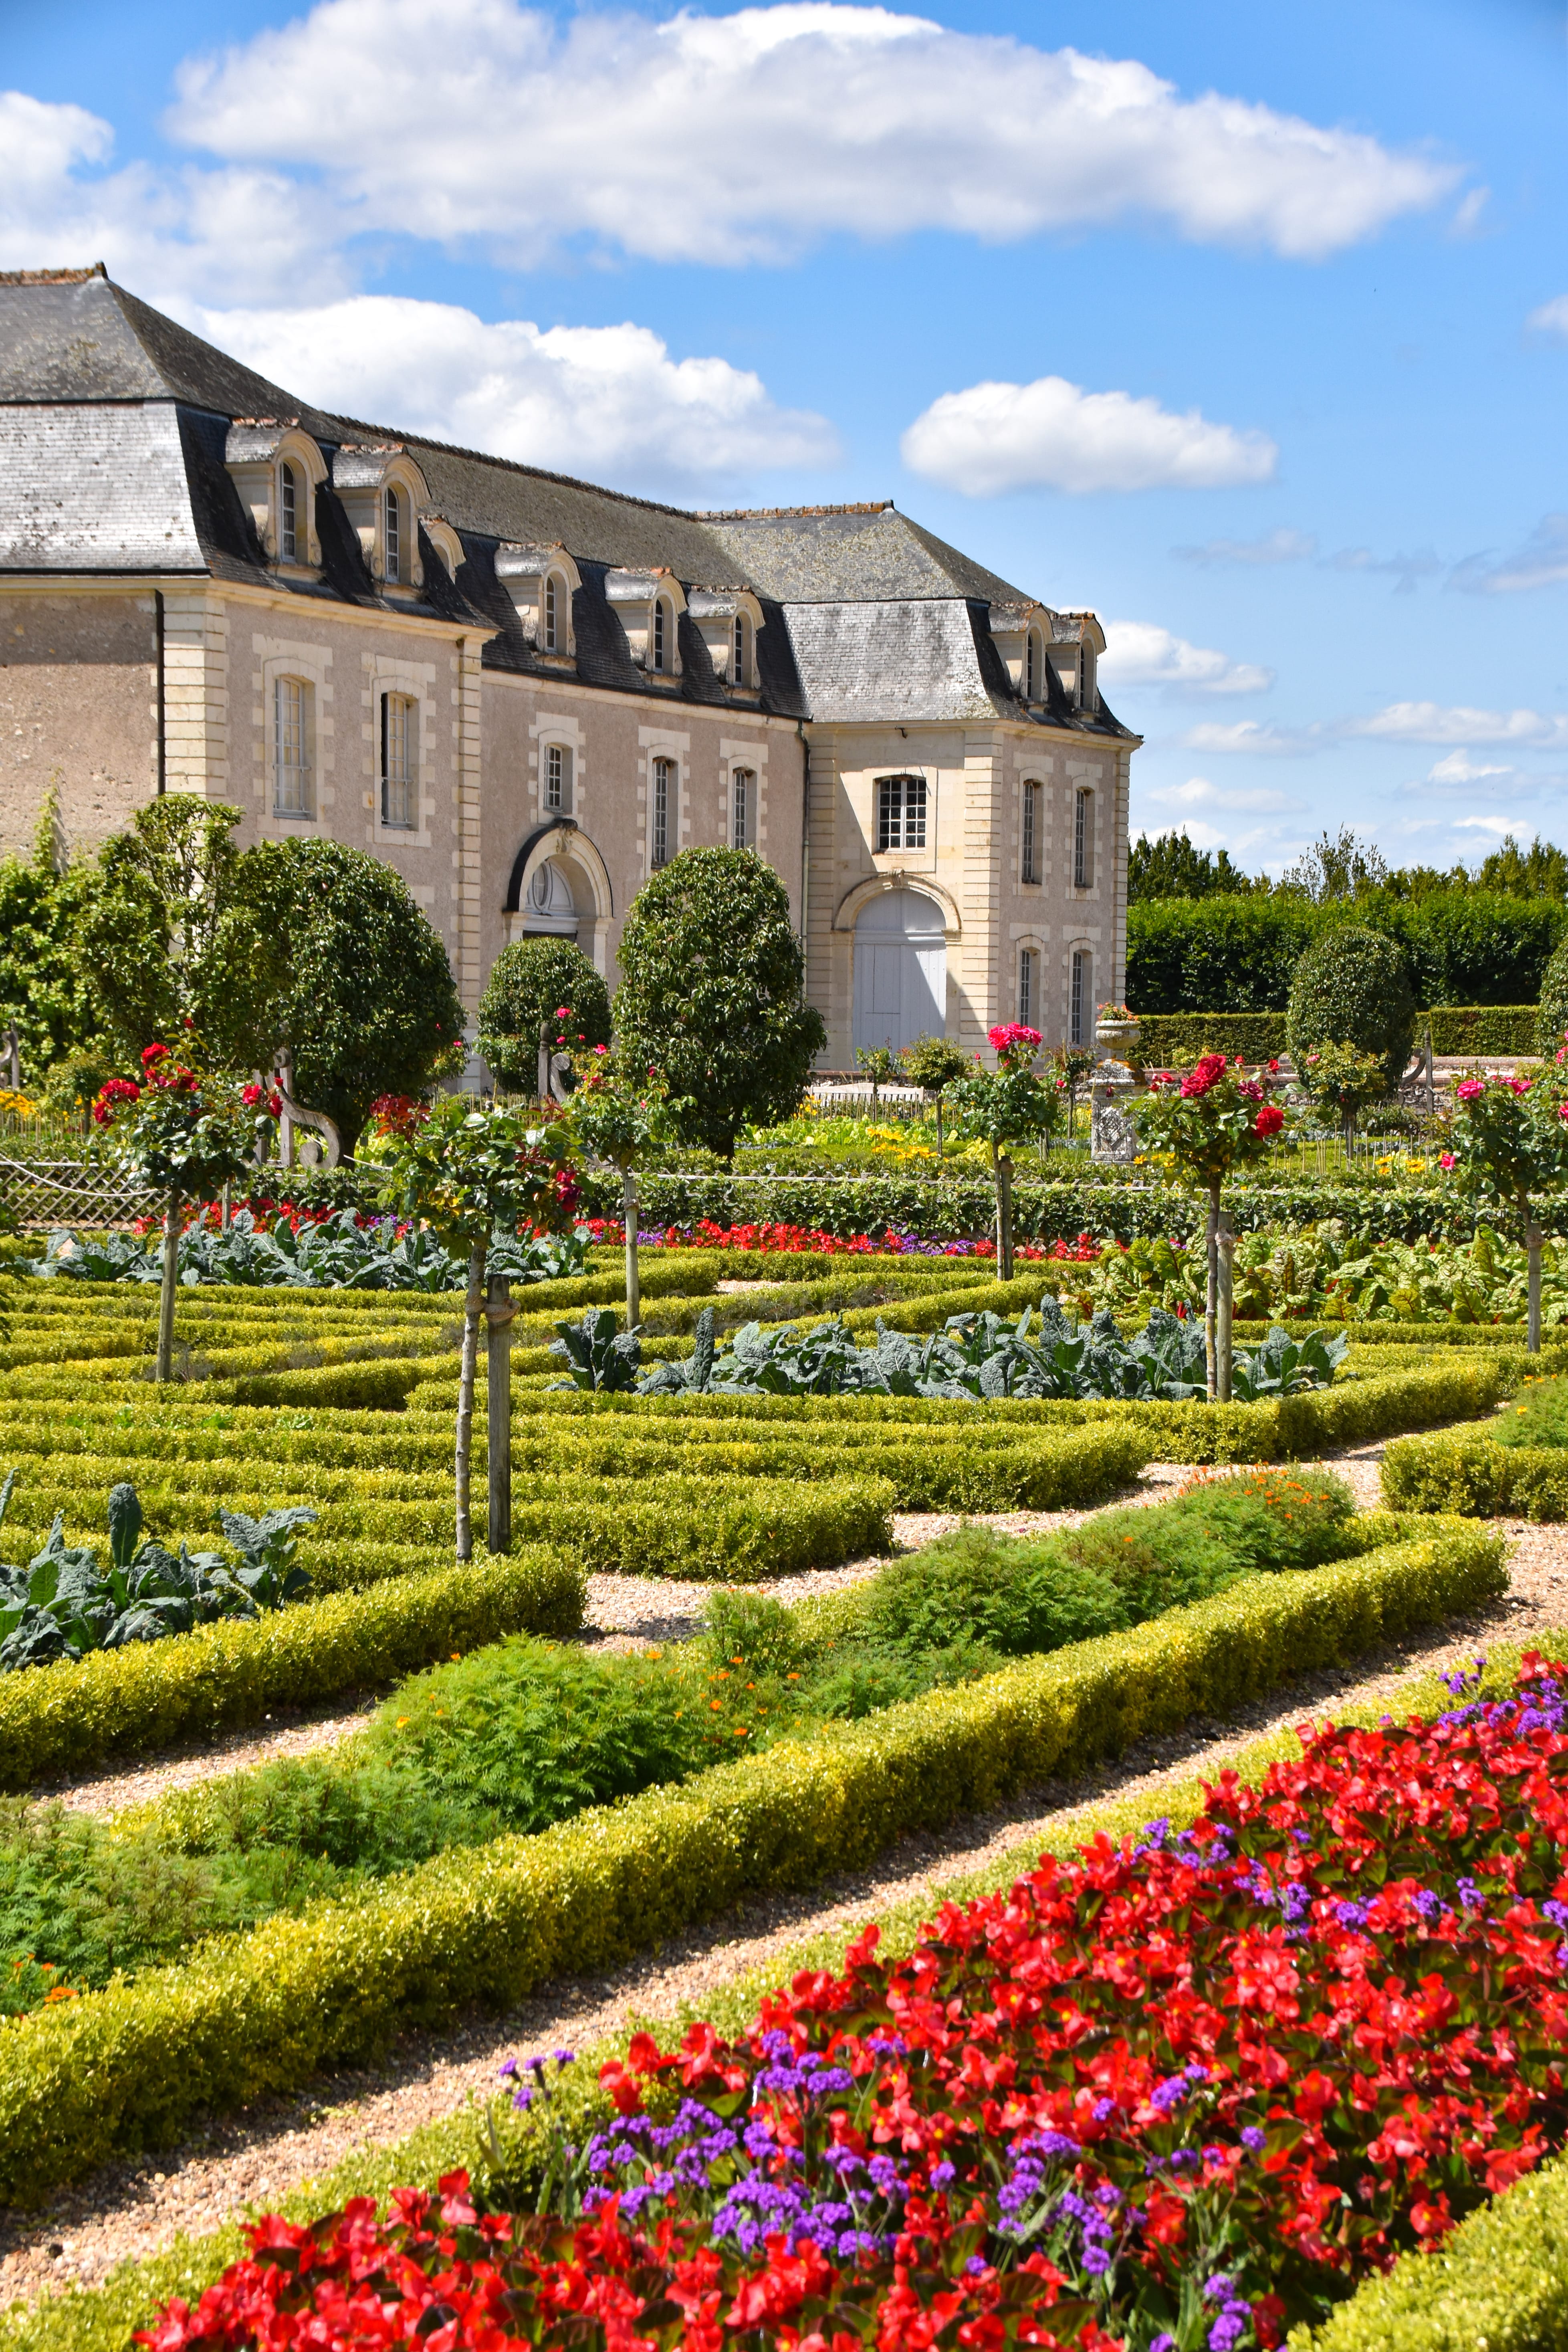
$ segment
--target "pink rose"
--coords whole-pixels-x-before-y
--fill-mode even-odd
[[[1439,1165],[1446,1171],[1451,1171],[1456,1164],[1456,1155],[1450,1152],[1444,1152],[1439,1159]]]
[[[1478,1078],[1471,1078],[1460,1082],[1456,1089],[1458,1099],[1468,1103],[1479,1097],[1484,1093],[1484,1082]]]

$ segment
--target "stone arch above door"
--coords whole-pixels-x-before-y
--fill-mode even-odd
[[[538,936],[574,937],[601,973],[605,971],[607,929],[615,909],[608,871],[595,845],[576,825],[563,823],[539,828],[522,844],[514,861],[504,904],[508,940]]]

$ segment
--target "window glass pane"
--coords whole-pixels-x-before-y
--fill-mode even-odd
[[[395,583],[401,579],[400,556],[400,513],[398,495],[395,489],[388,489],[385,494],[384,551],[386,580]]]
[[[1019,952],[1018,1021],[1025,1025],[1034,1026],[1034,952],[1026,947]]]
[[[389,827],[413,828],[416,822],[416,705],[408,698],[389,694],[383,698],[383,767],[382,804],[383,823]]]
[[[668,862],[671,801],[674,762],[660,757],[653,761],[653,793],[651,864],[657,869]]]
[[[1077,887],[1086,888],[1091,886],[1092,873],[1092,793],[1086,789],[1079,789],[1076,793],[1074,828],[1074,883]]]
[[[739,850],[752,846],[755,813],[755,778],[752,772],[742,767],[732,772],[732,815],[731,845]]]
[[[280,506],[279,556],[284,562],[295,561],[297,539],[296,492],[295,477],[291,467],[285,464],[280,472]]]
[[[307,818],[313,814],[313,789],[309,760],[309,686],[303,681],[287,677],[275,679],[274,700],[275,755],[275,814]]]
[[[879,851],[925,846],[927,795],[925,779],[913,776],[896,776],[877,780],[876,847]]]
[[[1087,1013],[1089,994],[1089,958],[1087,950],[1076,950],[1072,952],[1070,971],[1069,1041],[1073,1045],[1083,1045],[1087,1041]]]
[[[1039,788],[1035,782],[1026,782],[1023,789],[1020,870],[1022,882],[1032,884],[1038,880],[1037,858],[1037,816]]]
[[[661,600],[656,602],[653,619],[653,649],[652,667],[656,672],[663,672],[666,667],[667,652],[666,634],[667,626],[667,607]]]

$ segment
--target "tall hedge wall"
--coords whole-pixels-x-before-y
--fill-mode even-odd
[[[1139,902],[1128,908],[1127,996],[1139,1013],[1167,1013],[1220,1009],[1235,1013],[1280,1012],[1287,1003],[1291,970],[1305,948],[1329,929],[1352,923],[1383,931],[1400,943],[1418,1003],[1427,1005],[1514,1006],[1536,1001],[1547,961],[1568,925],[1568,908],[1551,901],[1518,899],[1502,894],[1454,890],[1411,901],[1379,893],[1319,907],[1294,897],[1222,896]]]

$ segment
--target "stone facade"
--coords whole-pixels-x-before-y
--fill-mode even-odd
[[[195,791],[237,806],[241,842],[315,835],[362,846],[394,866],[442,935],[470,1009],[501,946],[530,933],[574,935],[610,982],[626,909],[655,866],[697,844],[752,846],[780,875],[806,943],[809,992],[828,1024],[827,1067],[849,1067],[857,1046],[940,1030],[977,1049],[993,1022],[1025,1016],[1052,1039],[1092,1035],[1094,1003],[1123,994],[1129,733],[1108,710],[1093,679],[1099,624],[1034,602],[885,506],[698,516],[312,411],[89,271],[0,279],[0,849],[25,849],[52,780],[69,841],[89,848],[158,791]]]

